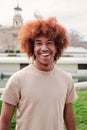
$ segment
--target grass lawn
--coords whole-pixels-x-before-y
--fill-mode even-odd
[[[76,130],[87,130],[87,90],[79,90],[78,92],[77,90],[78,98],[79,96],[78,100],[76,100],[73,104],[74,110],[76,121],[76,128],[77,126]],[[11,130],[15,130],[15,126],[16,122],[15,119],[16,115],[16,111],[12,120],[11,129]],[[1,107],[2,103],[0,100],[0,110],[1,112]]]
[[[76,124],[77,128],[76,130],[87,130],[87,90],[80,90],[82,91],[77,91],[78,96],[79,96],[77,101],[75,101],[73,105],[74,107],[74,111],[76,120]]]

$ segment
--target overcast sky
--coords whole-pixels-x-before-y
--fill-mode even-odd
[[[0,0],[0,25],[12,25],[12,21],[14,14],[15,16],[14,7],[18,6],[17,5],[18,2],[19,4],[19,5],[22,9],[22,14],[21,12],[24,22],[24,23],[30,20],[34,19],[34,13],[37,12],[37,13],[39,12],[42,17],[45,18],[52,17],[56,17],[60,24],[62,24],[65,28],[69,30],[69,29],[73,29],[80,33],[84,38],[87,42],[87,0]]]

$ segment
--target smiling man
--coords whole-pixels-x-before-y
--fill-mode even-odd
[[[34,63],[36,67],[37,68],[44,71],[49,71],[53,69],[54,65],[54,57],[56,53],[56,49],[55,42],[52,40],[44,36],[39,36],[41,37],[36,38],[34,45],[34,49],[35,61]]]
[[[28,57],[32,57],[33,58],[33,62],[28,66],[12,75],[7,84],[4,92],[1,99],[3,100],[2,110],[1,115],[0,130],[10,130],[10,126],[14,111],[17,106],[17,119],[16,130],[64,130],[64,123],[65,121],[66,130],[76,130],[75,123],[74,115],[73,112],[72,103],[77,97],[74,87],[72,79],[66,72],[64,72],[55,66],[56,61],[60,58],[63,52],[63,51],[69,44],[68,36],[66,31],[65,28],[60,25],[55,18],[50,18],[46,20],[40,19],[28,23],[21,28],[19,32],[19,39],[21,46],[22,50],[27,53]]]

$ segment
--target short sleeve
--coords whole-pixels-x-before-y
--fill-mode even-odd
[[[66,99],[66,103],[71,103],[78,98],[74,85],[74,83],[71,77],[70,77],[68,81],[67,92]]]
[[[2,101],[13,105],[17,105],[19,101],[20,97],[20,84],[18,82],[17,78],[14,77],[16,76],[12,76],[8,81],[6,85],[5,89],[1,97],[1,99]]]

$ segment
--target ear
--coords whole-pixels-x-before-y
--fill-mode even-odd
[[[57,52],[57,48],[55,53],[56,55]]]

